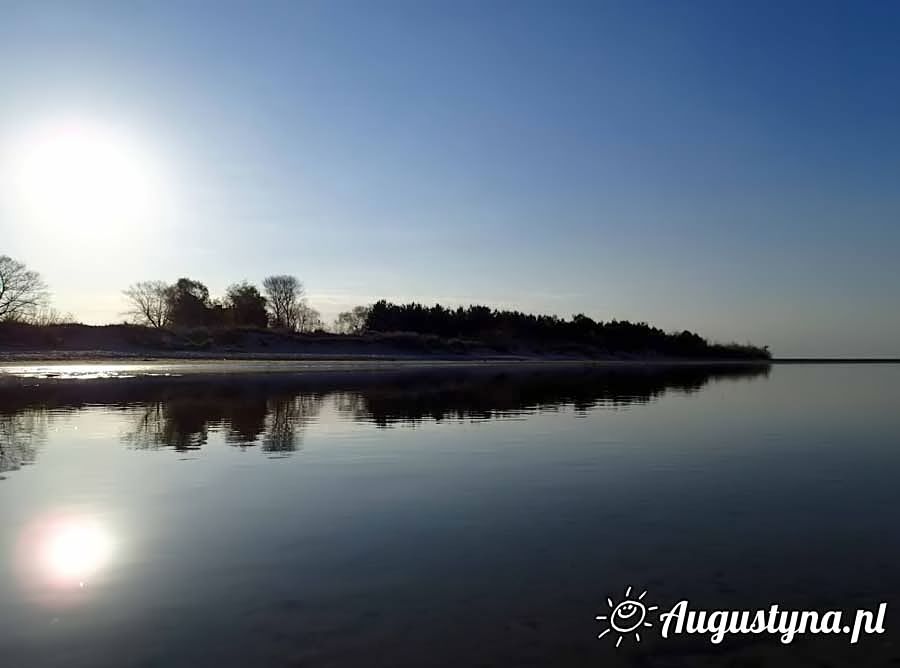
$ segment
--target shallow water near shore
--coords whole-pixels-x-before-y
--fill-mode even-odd
[[[900,365],[807,365],[782,366],[409,366],[283,370],[234,368],[216,375],[159,366],[5,369],[9,386],[0,386],[0,655],[9,666],[498,666],[895,665],[900,659],[896,606],[900,605],[900,484]],[[769,608],[852,611],[888,602],[885,633],[860,638],[806,636],[785,647],[772,636],[729,637],[719,646],[700,636],[660,639],[658,622],[616,647],[615,633],[598,639],[610,611],[607,598],[620,599],[629,585],[664,612],[681,599],[707,610]]]

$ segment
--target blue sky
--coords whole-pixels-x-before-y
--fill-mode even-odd
[[[92,322],[121,320],[121,290],[135,280],[192,275],[220,294],[230,282],[286,272],[304,279],[312,303],[326,315],[378,298],[451,303],[481,302],[526,310],[645,320],[669,329],[691,328],[713,339],[768,343],[778,355],[900,355],[900,5],[894,3],[552,2],[204,2],[0,2],[0,149],[14,145],[29,127],[72,118],[124,130],[141,145],[165,184],[161,205],[139,220],[122,219],[83,233],[65,220],[34,222],[15,207],[6,181],[0,194],[1,252],[20,258],[47,276],[58,306]]]

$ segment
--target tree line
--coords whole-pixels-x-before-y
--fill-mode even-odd
[[[161,281],[146,281],[135,283],[122,292],[130,305],[126,314],[133,323],[161,329],[184,329],[200,327],[242,327],[269,328],[293,332],[309,332],[326,331],[320,312],[308,304],[303,284],[296,276],[283,274],[268,276],[262,282],[262,290],[247,281],[233,284],[227,288],[224,296],[218,299],[211,298],[208,288],[202,282],[189,278],[180,278],[172,284]],[[359,306],[349,311],[340,313],[329,329],[337,333],[358,334],[364,330],[367,307]]]
[[[535,344],[539,346],[583,345],[599,352],[646,354],[699,358],[766,359],[770,357],[769,348],[737,343],[713,344],[691,330],[669,333],[645,323],[614,320],[599,322],[581,313],[567,319],[552,315],[536,315],[513,310],[501,310],[482,305],[452,308],[440,305],[426,306],[417,303],[397,304],[381,300],[370,306],[359,306],[339,314],[328,330],[339,334],[386,333],[404,332],[450,339],[462,339],[496,345]],[[247,281],[231,284],[221,298],[212,298],[209,289],[200,281],[183,276],[173,283],[143,280],[122,291],[129,305],[127,314],[133,323],[160,329],[251,327],[297,332],[327,331],[321,316],[307,301],[303,284],[295,275],[280,274],[266,277],[262,282],[262,290]],[[0,321],[16,321],[37,324],[55,324],[64,318],[49,308],[49,293],[41,275],[5,255],[0,257]]]
[[[416,303],[396,304],[381,300],[372,305],[368,312],[365,327],[367,331],[390,332],[402,331],[433,335],[443,338],[471,339],[487,342],[513,343],[520,342],[547,345],[581,344],[605,352],[650,353],[683,357],[760,359],[770,357],[769,349],[748,344],[712,344],[696,333],[686,330],[671,334],[642,322],[617,321],[596,321],[582,313],[566,319],[553,315],[537,315],[507,310],[500,310],[481,305],[453,308],[447,308],[439,304],[429,307]]]
[[[217,299],[212,298],[206,285],[199,280],[183,277],[170,284],[163,281],[146,281],[135,283],[122,292],[130,305],[126,314],[132,322],[161,329],[207,327],[271,327],[290,331],[307,332],[323,329],[323,324],[319,313],[306,302],[304,286],[294,275],[272,275],[263,280],[263,291],[246,281],[229,285],[224,296]]]

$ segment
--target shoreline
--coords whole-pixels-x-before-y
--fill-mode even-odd
[[[97,364],[208,364],[212,363],[311,364],[318,366],[322,364],[409,365],[521,364],[650,365],[704,365],[835,364],[900,364],[900,358],[884,357],[825,357],[821,358],[807,357],[758,359],[736,358],[701,358],[646,356],[628,356],[584,357],[568,355],[485,354],[472,353],[466,354],[418,353],[389,352],[375,353],[346,352],[342,353],[202,351],[142,351],[80,350],[59,349],[55,350],[0,350],[0,369],[11,366],[34,365]]]
[[[513,358],[477,358],[449,359],[432,357],[406,358],[378,358],[357,356],[344,358],[260,359],[226,359],[218,358],[196,359],[174,358],[91,358],[85,357],[61,359],[34,358],[10,360],[0,358],[0,386],[46,383],[66,383],[74,381],[116,379],[170,381],[180,378],[221,378],[229,376],[256,377],[286,377],[367,376],[416,373],[420,372],[442,374],[478,372],[499,373],[559,372],[563,373],[585,371],[611,372],[620,371],[650,371],[679,368],[756,369],[769,368],[769,362],[754,360],[621,359],[617,360]]]
[[[201,329],[176,332],[131,325],[92,326],[79,324],[36,326],[0,322],[0,361],[59,361],[170,360],[278,360],[297,361],[320,360],[444,360],[453,361],[588,360],[592,361],[651,360],[732,360],[765,361],[769,356],[766,350],[732,344],[709,344],[701,339],[650,338],[641,330],[641,336],[616,334],[609,339],[590,340],[577,336],[571,338],[532,336],[517,337],[514,333],[494,333],[486,339],[443,338],[437,335],[412,332],[370,332],[356,335],[319,332],[303,334],[252,328]]]

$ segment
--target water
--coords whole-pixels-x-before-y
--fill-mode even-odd
[[[297,374],[258,368],[225,375],[206,365],[196,368],[14,369],[0,383],[0,652],[3,666],[497,666],[896,665],[900,660],[895,606],[900,605],[900,448],[900,365],[794,365],[766,367],[577,367],[374,369],[331,368]],[[599,639],[608,597],[619,599],[631,585],[664,611],[685,597],[699,608],[853,610],[888,602],[886,632],[850,645],[846,637],[805,636],[784,647],[772,636],[733,636],[717,647],[700,635],[660,639],[657,626],[615,648],[615,634]]]

